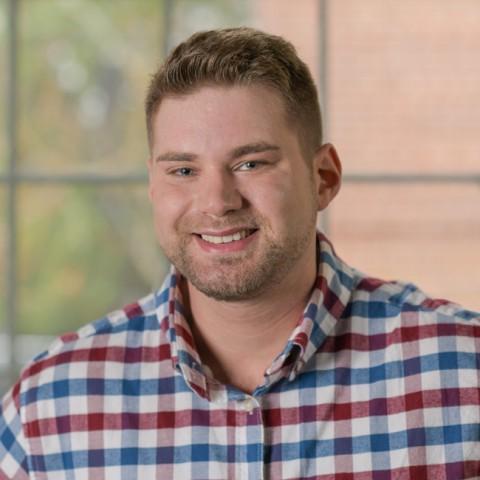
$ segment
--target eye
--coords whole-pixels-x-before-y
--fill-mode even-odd
[[[186,167],[181,167],[176,169],[171,172],[172,174],[177,176],[184,177],[192,176],[194,174],[194,170],[192,168]]]
[[[238,171],[250,171],[256,169],[257,169],[262,165],[262,161],[250,160],[239,165],[236,169]]]

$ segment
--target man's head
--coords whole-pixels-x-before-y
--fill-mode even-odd
[[[159,242],[165,254],[197,291],[218,300],[237,301],[249,299],[295,287],[306,277],[312,282],[315,272],[315,232],[317,211],[323,210],[337,193],[340,183],[341,167],[332,145],[320,145],[320,115],[314,86],[306,66],[299,60],[291,46],[282,39],[248,29],[234,29],[196,34],[178,47],[154,77],[146,102],[151,156],[149,161],[150,197],[153,205],[155,226]]]
[[[146,116],[149,144],[152,145],[152,120],[162,101],[167,97],[188,94],[206,85],[231,86],[235,85],[244,86],[258,85],[270,88],[278,93],[283,101],[288,121],[297,132],[304,156],[310,159],[322,143],[322,131],[320,109],[315,85],[307,66],[297,55],[293,46],[283,38],[245,27],[196,33],[175,48],[152,79],[146,99]]]

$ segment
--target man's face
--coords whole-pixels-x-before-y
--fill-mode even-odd
[[[312,171],[303,157],[296,132],[288,125],[283,105],[276,92],[260,86],[243,86],[225,87],[201,87],[191,94],[164,99],[153,121],[152,157],[149,164],[150,196],[153,206],[156,233],[160,244],[166,255],[191,284],[206,295],[221,300],[240,300],[252,298],[261,294],[280,281],[309,256],[314,255],[316,215],[318,202]]]

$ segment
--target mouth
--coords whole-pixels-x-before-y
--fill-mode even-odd
[[[217,245],[223,244],[227,244],[245,239],[257,231],[257,229],[241,229],[243,230],[238,230],[233,233],[225,234],[197,234],[200,238],[206,242]]]

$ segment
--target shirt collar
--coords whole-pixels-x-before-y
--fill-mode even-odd
[[[284,377],[292,381],[321,347],[340,319],[349,300],[354,286],[354,271],[336,255],[331,243],[322,233],[317,232],[317,277],[304,312],[281,353],[273,361],[265,373],[265,383],[253,393],[258,395],[269,389],[272,385]],[[179,272],[172,266],[163,286],[157,293],[157,315],[163,328],[167,331],[173,366],[183,377],[192,390],[204,398],[209,398],[209,381],[205,370],[202,366],[185,313],[182,295],[179,285],[182,278]]]
[[[160,328],[166,331],[170,348],[170,353],[173,366],[176,371],[181,374],[190,388],[202,397],[209,398],[207,380],[191,331],[190,326],[186,318],[186,313],[180,284],[182,277],[176,268],[172,265],[161,289],[157,292],[156,299],[156,311],[160,324]]]
[[[293,331],[283,351],[272,363],[266,373],[271,376],[269,385],[283,377],[293,380],[321,347],[336,325],[341,318],[351,296],[355,281],[354,271],[337,256],[331,243],[322,233],[317,232],[317,276],[309,300],[302,316]]]

